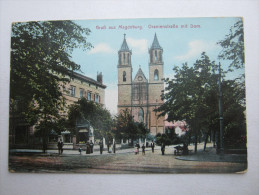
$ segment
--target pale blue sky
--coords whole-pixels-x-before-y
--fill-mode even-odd
[[[159,43],[164,51],[163,55],[164,65],[164,78],[173,77],[174,73],[172,69],[174,65],[181,66],[185,61],[191,66],[200,56],[201,52],[205,51],[211,60],[218,62],[217,56],[222,48],[215,43],[223,39],[229,32],[230,27],[237,21],[237,18],[224,18],[216,17],[214,18],[196,18],[152,19],[137,19],[103,20],[93,20],[75,21],[81,26],[89,28],[91,31],[88,41],[95,47],[89,51],[84,51],[77,49],[73,54],[73,60],[77,63],[81,65],[81,69],[86,76],[96,79],[97,72],[103,72],[104,84],[107,85],[105,102],[107,107],[112,113],[116,114],[117,98],[117,76],[118,52],[123,41],[123,35],[125,32],[128,45],[132,52],[133,80],[140,64],[146,77],[148,77],[148,66],[149,58],[148,49],[151,45],[153,41],[156,32]],[[179,28],[150,28],[150,25],[154,26],[159,25],[177,25]],[[119,25],[126,26],[134,26],[142,28],[128,29],[121,29]],[[221,61],[222,67],[226,66],[230,63],[226,61]],[[199,28],[191,28],[191,25],[199,25]],[[187,28],[181,28],[182,25],[187,25]],[[99,27],[107,27],[104,29],[96,29]],[[109,29],[110,26],[116,29]]]

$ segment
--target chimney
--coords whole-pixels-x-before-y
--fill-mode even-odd
[[[97,82],[101,83],[102,84],[103,83],[103,79],[102,72],[98,73],[97,71]]]

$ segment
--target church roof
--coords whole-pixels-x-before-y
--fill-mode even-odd
[[[121,49],[118,51],[129,51],[130,52],[129,48],[127,44],[125,36],[127,35],[125,34],[124,33],[124,38],[123,42],[121,46]]]
[[[147,82],[147,80],[141,68],[139,66],[139,69],[135,77],[134,82],[141,82],[139,81],[143,82]],[[143,79],[144,80],[139,80],[139,77],[142,77]]]
[[[162,49],[162,48],[159,43],[155,32],[155,35],[152,45],[150,49]]]

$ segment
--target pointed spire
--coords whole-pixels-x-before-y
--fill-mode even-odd
[[[159,43],[155,32],[155,35],[152,45],[150,49],[162,49],[162,48]]]
[[[126,41],[126,34],[124,34],[124,39],[120,50],[118,51],[129,51],[130,52],[129,48]]]

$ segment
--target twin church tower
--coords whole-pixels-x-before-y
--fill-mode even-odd
[[[128,109],[134,117],[134,120],[138,122],[144,122],[152,135],[156,135],[158,133],[164,133],[164,117],[157,118],[158,113],[153,111],[164,103],[161,99],[161,95],[164,88],[164,84],[163,80],[164,76],[163,67],[163,50],[158,41],[156,34],[155,34],[153,42],[149,52],[150,59],[149,60],[149,76],[150,77],[146,78],[141,68],[139,68],[137,74],[132,81],[132,65],[131,60],[132,52],[129,48],[127,44],[126,38],[124,33],[124,39],[121,47],[118,53],[118,95],[118,114],[123,110]]]

